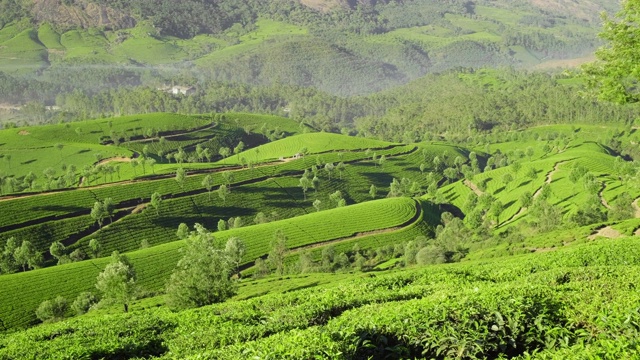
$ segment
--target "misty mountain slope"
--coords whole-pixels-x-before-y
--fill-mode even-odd
[[[551,60],[578,58],[591,53],[598,45],[599,11],[614,11],[616,4],[599,0],[564,1],[552,2],[539,0],[511,2],[505,1],[401,1],[397,2],[329,0],[295,1],[283,0],[235,2],[229,0],[172,2],[161,0],[155,6],[149,1],[86,0],[76,1],[36,0],[32,7],[22,8],[10,0],[0,0],[0,27],[0,71],[20,75],[37,75],[53,83],[62,69],[92,66],[113,73],[154,71],[170,78],[177,72],[187,72],[219,81],[256,85],[287,84],[316,88],[340,96],[367,94],[409,82],[426,74],[462,67],[486,67],[509,66],[529,68]],[[127,84],[150,84],[142,78]]]

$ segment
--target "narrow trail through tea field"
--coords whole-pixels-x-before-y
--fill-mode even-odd
[[[553,181],[553,177],[555,173],[559,170],[559,166],[569,161],[562,161],[555,164],[553,169],[546,174],[545,184],[549,184]],[[521,207],[518,212],[501,224],[504,225],[503,226],[513,221],[524,214],[527,210],[527,207]],[[540,187],[532,196],[533,199],[539,197],[542,192],[543,187]]]
[[[603,183],[602,187],[598,195],[600,199],[600,201],[605,208],[610,209],[612,208],[604,197],[603,194],[603,193],[606,188],[606,183]]]
[[[484,194],[484,192],[479,189],[478,186],[469,180],[467,179],[465,179],[463,183],[464,183],[464,185],[468,187],[478,196],[480,196]]]

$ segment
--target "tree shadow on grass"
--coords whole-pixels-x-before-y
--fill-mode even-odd
[[[393,176],[390,175],[386,173],[380,172],[364,172],[360,174],[365,177],[373,184],[377,187],[388,187],[389,185],[393,180]]]

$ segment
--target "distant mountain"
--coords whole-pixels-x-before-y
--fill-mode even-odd
[[[600,11],[614,12],[619,4],[603,0],[495,0],[402,0],[394,1],[362,0],[186,0],[35,0],[30,4],[16,0],[0,0],[0,71],[15,75],[36,74],[47,82],[73,81],[71,88],[149,84],[141,73],[152,69],[168,82],[184,82],[184,76],[255,85],[282,84],[316,88],[333,94],[345,96],[371,93],[408,82],[426,74],[458,68],[507,66],[529,68],[551,60],[579,58],[592,54],[599,43]],[[86,75],[89,63],[91,76]]]

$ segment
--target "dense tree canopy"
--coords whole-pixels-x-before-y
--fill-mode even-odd
[[[596,54],[598,61],[587,65],[584,69],[590,85],[598,89],[599,98],[606,100],[621,103],[636,102],[640,100],[640,90],[637,85],[640,80],[640,0],[624,0],[623,9],[613,17],[604,16],[604,27],[601,37],[607,41],[607,45],[598,50]]]

